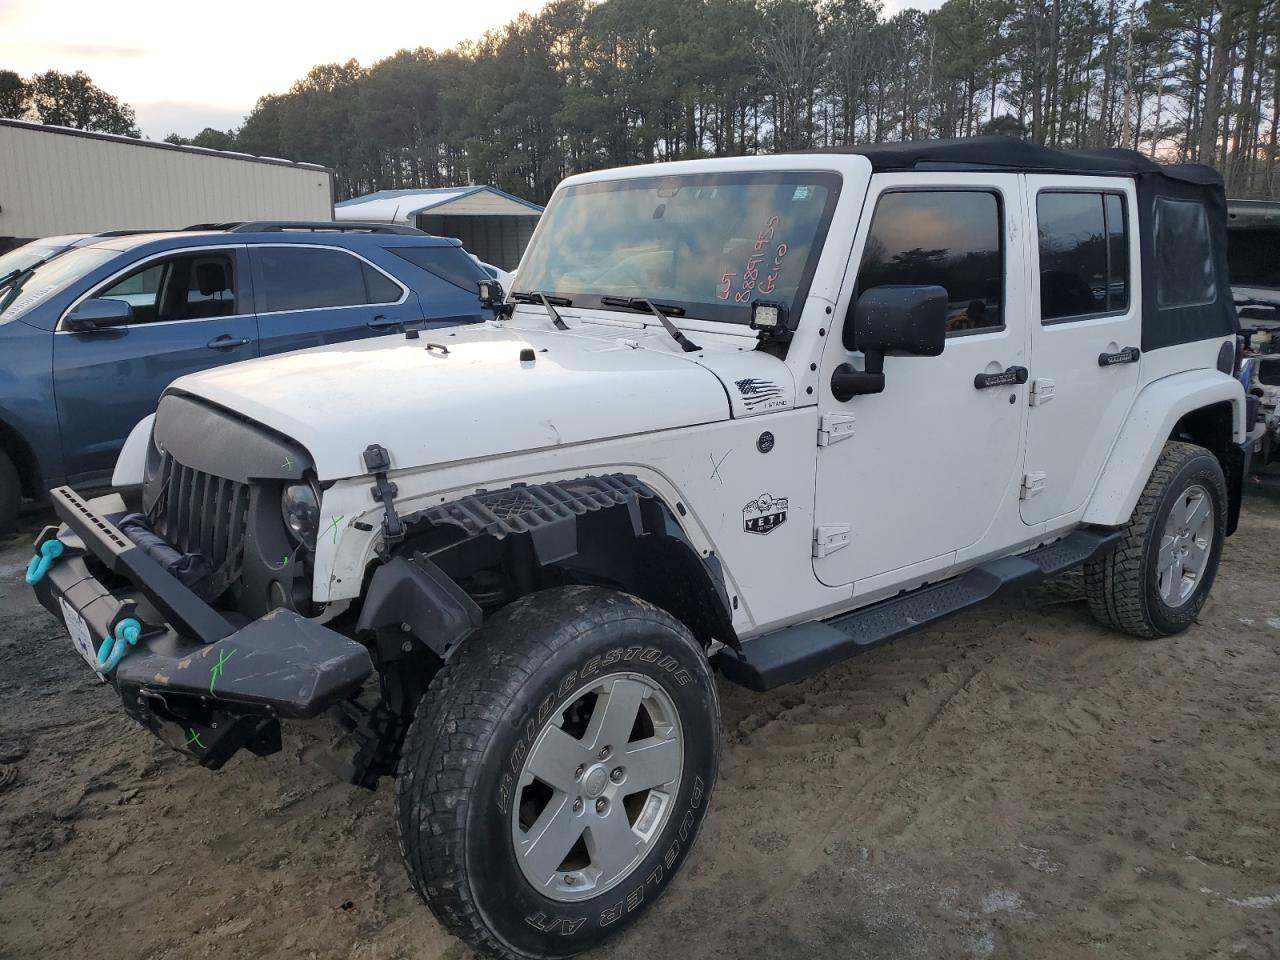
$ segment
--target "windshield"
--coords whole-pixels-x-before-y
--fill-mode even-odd
[[[692,175],[619,180],[564,187],[555,195],[521,264],[519,288],[569,298],[575,306],[601,307],[601,296],[638,297],[683,308],[687,317],[748,324],[753,300],[780,303],[794,316],[806,297],[839,191],[839,175],[822,172],[768,172]]]
[[[10,301],[0,313],[0,323],[11,321],[23,315],[47,298],[80,279],[99,266],[120,255],[120,251],[90,247],[71,249],[37,268],[15,291],[11,286],[0,290],[0,304]]]
[[[70,242],[61,242],[52,238],[48,240],[35,240],[0,256],[0,277],[6,276],[13,272],[25,270],[34,264],[50,257],[70,246]]]

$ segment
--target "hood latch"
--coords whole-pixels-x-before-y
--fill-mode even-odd
[[[399,543],[405,536],[404,526],[394,508],[394,499],[398,492],[398,486],[387,479],[387,472],[391,465],[389,453],[382,445],[370,444],[364,452],[363,457],[367,471],[373,474],[375,482],[370,489],[371,495],[375,501],[380,501],[384,506],[383,531],[385,544]]]

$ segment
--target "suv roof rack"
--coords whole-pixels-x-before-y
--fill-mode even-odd
[[[365,233],[425,236],[425,232],[412,227],[393,224],[351,221],[244,221],[234,222],[196,224],[186,227],[184,231],[220,231],[234,233],[303,231],[310,232]]]

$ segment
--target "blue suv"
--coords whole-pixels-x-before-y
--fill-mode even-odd
[[[23,495],[35,497],[57,484],[96,486],[108,483],[120,448],[132,427],[155,409],[162,390],[178,376],[223,364],[317,345],[397,332],[406,325],[428,328],[482,320],[491,315],[496,293],[491,280],[456,241],[389,225],[270,223],[223,224],[168,233],[138,233],[90,238],[8,271],[0,257],[0,532],[11,527]]]

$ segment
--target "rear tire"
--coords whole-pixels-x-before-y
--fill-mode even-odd
[[[663,891],[691,849],[708,806],[719,760],[719,703],[705,653],[685,627],[656,607],[625,594],[589,586],[548,589],[516,601],[493,617],[434,678],[405,739],[397,788],[400,849],[415,889],[447,930],[477,949],[504,958],[562,958],[595,946],[628,926]]]
[[[7,535],[12,532],[15,526],[21,502],[21,481],[17,470],[10,457],[4,452],[0,450],[0,535]]]
[[[1170,441],[1165,446],[1123,532],[1125,537],[1113,551],[1084,565],[1087,598],[1094,617],[1104,624],[1145,640],[1183,632],[1195,621],[1213,585],[1226,532],[1228,495],[1221,464],[1210,451],[1194,444]]]

